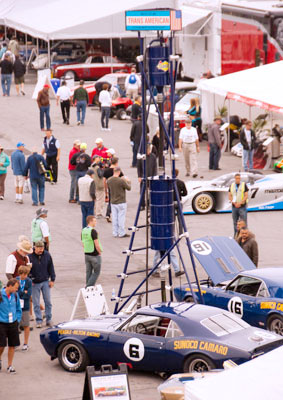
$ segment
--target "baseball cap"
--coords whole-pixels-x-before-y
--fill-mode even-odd
[[[43,208],[38,209],[36,212],[36,214],[37,218],[41,216],[42,215],[47,215],[48,211],[48,210],[42,207]]]
[[[86,150],[87,148],[87,144],[85,143],[81,143],[80,145],[80,149],[82,149]]]
[[[50,88],[50,85],[48,84],[46,84],[42,87],[46,88]]]
[[[97,138],[95,142],[96,144],[101,143],[103,143],[103,139],[101,138]]]
[[[42,247],[40,248],[44,247],[44,242],[42,241],[39,241],[35,242],[35,247]]]
[[[107,150],[107,153],[111,153],[109,154],[114,155],[115,154],[115,150],[112,148],[111,148]]]
[[[78,139],[77,139],[72,143],[76,145],[81,145],[81,141]]]
[[[26,145],[22,142],[18,142],[17,145],[17,147],[25,146]]]

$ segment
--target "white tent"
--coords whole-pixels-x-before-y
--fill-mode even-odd
[[[198,85],[198,89],[204,92],[212,93],[230,99],[263,109],[279,113],[283,113],[283,82],[282,78],[283,66],[283,61],[280,61],[253,68],[207,80],[201,80]]]
[[[230,370],[225,371],[220,374],[213,375],[204,379],[196,380],[186,383],[185,388],[185,400],[240,400],[250,400],[254,399],[259,400],[283,400],[283,367],[282,363],[283,355],[283,345],[281,347]]]
[[[3,8],[2,18],[5,13],[5,23],[8,26],[31,35],[45,40],[68,39],[107,38],[113,38],[132,37],[136,35],[134,32],[127,32],[125,29],[125,10],[138,9],[173,8],[178,8],[178,0],[123,0],[119,1],[105,0],[100,2],[96,0],[49,0],[46,2],[35,0],[9,0],[13,3],[11,7],[7,8],[6,15]],[[193,23],[206,17],[210,12],[206,10],[200,10],[190,7],[185,7],[184,14],[183,26]],[[0,8],[0,18],[1,16],[1,6]]]

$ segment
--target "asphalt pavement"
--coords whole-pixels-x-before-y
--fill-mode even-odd
[[[115,148],[123,172],[132,180],[132,191],[127,193],[128,208],[126,222],[127,227],[132,227],[137,208],[139,193],[139,186],[135,169],[130,167],[132,156],[129,138],[131,123],[114,119],[110,120],[111,132],[100,131],[100,111],[87,108],[85,126],[76,126],[75,109],[71,109],[70,126],[63,125],[60,109],[52,99],[51,104],[51,119],[55,137],[59,139],[62,147],[58,184],[54,185],[46,184],[46,195],[45,199],[52,239],[50,251],[54,261],[57,276],[54,288],[52,289],[53,319],[55,323],[67,321],[70,317],[78,290],[85,285],[85,271],[84,258],[80,239],[81,223],[81,214],[79,205],[68,203],[68,198],[70,181],[68,169],[68,155],[74,140],[78,138],[88,144],[88,152],[91,153],[97,137],[103,138],[105,146]],[[85,374],[71,374],[62,369],[57,360],[51,361],[39,342],[39,330],[34,327],[30,340],[30,350],[23,354],[20,349],[16,351],[14,364],[18,374],[12,376],[6,375],[7,351],[3,357],[3,369],[0,373],[0,390],[1,398],[13,397],[33,400],[44,397],[54,400],[81,399]],[[44,135],[39,126],[39,111],[36,103],[31,97],[35,84],[29,83],[26,87],[26,96],[18,97],[13,84],[10,97],[1,97],[0,142],[9,154],[14,150],[17,142],[22,140],[26,145],[26,154],[35,148],[40,152]],[[15,198],[12,172],[9,167],[6,182],[5,200],[0,202],[1,229],[0,234],[0,254],[1,260],[0,279],[5,282],[5,264],[7,256],[16,248],[18,236],[23,234],[30,237],[30,226],[36,210],[32,205],[31,194],[24,194],[24,205],[14,203]],[[249,228],[255,233],[259,246],[259,267],[282,265],[282,211],[249,213],[248,218]],[[117,291],[120,280],[115,276],[123,270],[125,255],[121,252],[128,247],[129,238],[112,239],[111,225],[104,219],[99,219],[97,225],[104,251],[102,257],[102,271],[98,281],[103,287],[110,309],[114,309],[110,299],[113,287]],[[233,235],[232,214],[211,214],[206,216],[185,216],[189,234],[192,239],[207,235]],[[132,400],[151,399],[160,399],[156,388],[163,380],[155,374],[130,372],[129,376],[132,396]],[[220,164],[222,171],[208,171],[208,161],[207,142],[202,142],[201,151],[198,157],[199,173],[205,179],[211,179],[223,173],[240,171],[241,167],[241,159],[226,153],[222,156]],[[133,256],[130,271],[141,270],[145,267],[145,252]],[[125,292],[129,293],[137,284],[141,276],[137,274],[126,280]],[[145,242],[145,232],[141,230],[137,235],[134,247],[142,247]],[[180,173],[180,179],[186,180],[183,159],[181,155],[177,163]],[[188,251],[184,246],[182,250],[191,276],[191,270]],[[159,287],[159,280],[153,277],[150,281],[150,288]],[[151,302],[160,300],[160,293],[150,297]],[[174,284],[185,283],[183,279],[175,279]],[[141,217],[141,222],[145,219],[144,212]],[[150,254],[150,262],[154,255]],[[201,269],[200,277],[204,276]]]

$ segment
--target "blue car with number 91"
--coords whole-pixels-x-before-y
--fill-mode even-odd
[[[265,353],[283,344],[283,338],[275,334],[251,326],[231,313],[216,308],[198,304],[178,303],[160,303],[140,308],[132,316],[118,315],[103,315],[91,319],[75,320],[61,324],[43,331],[40,336],[41,343],[52,359],[58,358],[61,365],[66,371],[77,372],[84,370],[87,365],[98,367],[104,364],[111,364],[114,368],[121,363],[127,363],[129,367],[137,370],[167,373],[205,371],[216,368],[222,368],[225,360],[230,359],[239,364]]]
[[[199,292],[196,284],[192,284],[192,289],[195,295],[197,301],[201,302],[201,297],[204,304],[221,308],[230,311],[250,324],[257,327],[265,328],[278,334],[283,335],[283,268],[279,267],[257,269],[250,259],[234,239],[227,237],[206,237],[192,241],[191,245],[193,253],[204,268],[208,275],[208,279],[201,282],[201,295]],[[179,301],[185,301],[189,302],[194,300],[189,285],[182,285],[174,289],[175,298]]]

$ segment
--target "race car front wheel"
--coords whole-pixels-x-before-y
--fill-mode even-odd
[[[185,359],[183,370],[190,373],[195,372],[205,372],[215,368],[215,366],[211,359],[201,354],[197,354],[189,356],[186,360]]]
[[[269,330],[282,336],[283,336],[283,318],[279,315],[273,315],[269,317],[268,322],[268,330]]]
[[[215,200],[212,194],[208,192],[204,192],[197,194],[193,199],[192,204],[193,210],[198,214],[206,214],[214,210],[215,204]]]
[[[80,372],[84,370],[89,364],[89,357],[86,351],[82,345],[73,341],[66,341],[59,345],[58,352],[58,358],[61,365],[64,369],[70,372]]]

